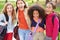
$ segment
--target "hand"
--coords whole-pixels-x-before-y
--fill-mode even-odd
[[[8,22],[5,22],[5,24],[8,24]]]
[[[19,24],[16,25],[19,26]]]
[[[32,32],[30,32],[29,35],[32,35]]]
[[[38,30],[38,31],[43,32],[44,32],[44,29],[40,27]]]
[[[6,22],[2,24],[4,25],[2,26],[6,26],[8,23],[9,22]]]

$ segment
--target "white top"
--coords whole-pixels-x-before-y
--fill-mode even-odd
[[[7,26],[7,33],[9,33],[13,32],[14,29],[17,24],[17,21],[15,21],[14,25],[12,22],[11,16],[9,16],[9,20]],[[1,21],[2,20],[6,21],[6,19],[4,15],[5,14],[0,14],[0,21],[0,25],[4,25],[3,24]]]

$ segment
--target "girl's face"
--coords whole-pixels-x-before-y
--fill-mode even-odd
[[[12,5],[8,5],[7,8],[7,13],[10,13],[11,14],[13,10]]]
[[[46,13],[49,14],[53,11],[52,5],[48,3],[46,6]]]
[[[36,10],[34,10],[33,13],[33,17],[38,18],[39,16],[39,12]]]
[[[25,5],[23,1],[19,0],[21,1],[17,1],[17,6],[19,9],[23,9]]]

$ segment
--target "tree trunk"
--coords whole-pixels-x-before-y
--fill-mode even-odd
[[[55,1],[57,4],[57,0]]]
[[[39,1],[40,0],[35,1],[38,3]]]
[[[7,3],[9,1],[7,0],[4,2]]]
[[[50,0],[46,0],[46,5],[49,1]]]
[[[57,0],[57,3],[60,3],[60,0]]]
[[[38,1],[40,0],[36,0]]]
[[[32,0],[32,4],[33,2],[33,0]]]
[[[60,6],[60,0],[57,0],[57,6]]]

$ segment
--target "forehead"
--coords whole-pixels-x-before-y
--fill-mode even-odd
[[[20,0],[21,1],[17,1],[17,3],[24,3],[24,2]]]
[[[53,6],[49,3],[48,2],[47,6],[51,7]]]
[[[7,7],[12,7],[12,5],[7,5]]]
[[[33,13],[39,13],[38,10],[34,10]]]

